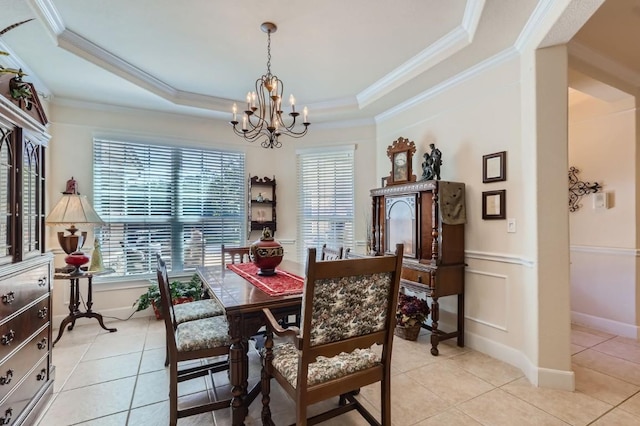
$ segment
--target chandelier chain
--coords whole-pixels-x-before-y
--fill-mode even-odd
[[[270,67],[271,63],[271,31],[268,31],[268,52],[267,59],[268,57],[267,64],[267,73],[270,77],[271,73]]]

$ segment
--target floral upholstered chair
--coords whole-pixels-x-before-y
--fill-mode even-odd
[[[331,261],[316,261],[316,248],[309,248],[304,292],[301,329],[280,327],[269,309],[262,309],[269,324],[263,357],[262,389],[263,397],[262,424],[273,425],[270,408],[270,378],[275,378],[296,404],[296,425],[314,424],[355,409],[372,425],[391,425],[390,400],[390,370],[393,336],[402,262],[403,245],[396,246],[396,255]],[[359,388],[380,381],[381,391],[381,418],[380,422],[362,406],[355,396]],[[307,406],[335,396],[341,397],[339,407],[307,419]],[[274,346],[273,333],[288,340]]]
[[[231,399],[218,400],[182,409],[178,408],[178,396],[177,387],[180,382],[207,375],[211,372],[223,371],[229,368],[228,359],[230,340],[228,333],[228,325],[225,316],[221,315],[185,322],[181,324],[177,323],[173,305],[170,300],[170,293],[166,265],[158,253],[157,258],[157,276],[166,331],[170,365],[169,384],[170,426],[177,426],[177,419],[230,406]],[[178,370],[178,363],[191,360],[205,360],[221,356],[227,356],[226,360],[219,362],[201,362],[199,366]]]

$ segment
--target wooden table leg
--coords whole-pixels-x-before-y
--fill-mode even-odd
[[[242,330],[242,319],[238,316],[228,317],[229,325],[229,331],[231,339],[231,344],[229,352],[230,382],[232,386],[232,398],[231,402],[232,416],[232,426],[243,426],[248,410],[245,405],[246,391],[246,372],[248,368],[248,359],[246,351],[246,347],[243,343]]]

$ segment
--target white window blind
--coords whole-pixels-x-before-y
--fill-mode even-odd
[[[330,149],[306,151],[299,152],[297,156],[297,174],[299,203],[298,214],[298,257],[301,262],[305,261],[308,247],[316,247],[318,255],[323,244],[334,247],[352,248],[354,241],[354,151],[351,147],[347,149]]]
[[[217,151],[99,139],[94,139],[94,208],[106,224],[100,231],[101,246],[105,267],[114,269],[119,276],[155,273],[156,265],[155,254],[160,253],[171,271],[191,270],[200,265],[220,264],[220,245],[242,245],[245,240],[245,153]]]

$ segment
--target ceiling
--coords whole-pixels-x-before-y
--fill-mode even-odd
[[[260,30],[261,22],[270,21],[279,26],[271,41],[271,71],[284,82],[285,99],[293,92],[299,106],[309,106],[310,122],[368,120],[501,52],[518,47],[546,0],[404,0],[400,3],[389,0],[246,0],[239,2],[216,0],[192,0],[185,2],[162,0],[0,0],[0,29],[25,19],[35,19],[4,34],[0,39],[0,49],[9,52],[10,57],[0,57],[0,65],[24,68],[29,76],[25,77],[54,102],[82,104],[86,102],[230,119],[232,103],[242,104],[247,92],[254,89],[255,80],[267,71],[267,35]],[[608,0],[576,37],[581,46],[604,54],[626,67],[640,70],[640,55],[631,43],[611,43],[631,28],[639,28],[640,0]],[[602,27],[612,28],[603,38]]]

